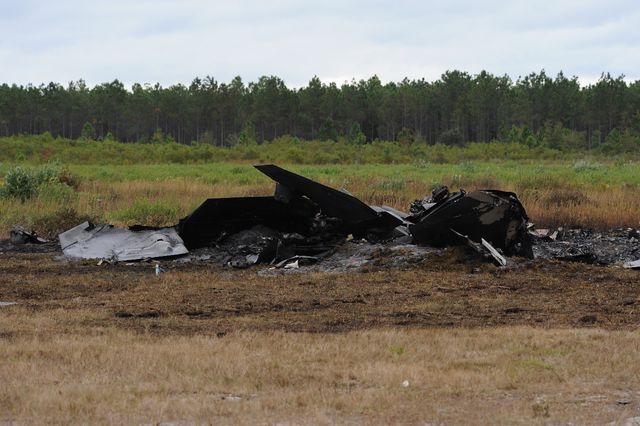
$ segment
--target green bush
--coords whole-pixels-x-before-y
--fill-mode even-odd
[[[366,137],[362,131],[358,122],[354,122],[350,128],[347,134],[346,139],[348,143],[356,145],[362,145],[366,143]]]
[[[592,162],[588,160],[581,159],[573,163],[572,170],[579,173],[588,172],[598,171],[602,168],[602,164]]]
[[[25,168],[20,166],[16,166],[8,170],[4,179],[4,184],[0,191],[0,197],[7,198],[18,198],[23,202],[26,200],[50,190],[59,192],[68,190],[58,187],[63,186],[72,190],[72,186],[77,187],[79,181],[66,169],[54,164],[42,166],[37,168]]]
[[[46,167],[34,170],[17,166],[9,170],[6,175],[4,181],[4,185],[1,193],[3,197],[13,197],[21,199],[23,201],[32,197],[37,193],[39,186],[55,181],[58,173],[57,171],[50,167]]]
[[[9,170],[6,175],[4,181],[4,186],[0,190],[0,196],[3,198],[7,198],[12,197],[19,198],[23,201],[33,196],[36,190],[36,186],[32,174],[28,172],[28,170],[18,166]]]
[[[95,140],[96,138],[96,134],[94,126],[89,122],[85,122],[81,131],[81,134],[80,139],[85,140]]]

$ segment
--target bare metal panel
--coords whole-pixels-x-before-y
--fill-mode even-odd
[[[148,258],[158,258],[186,254],[188,251],[174,228],[167,228],[137,231],[132,231],[127,229],[117,228],[110,225],[95,225],[85,222],[59,235],[59,240],[64,254],[70,257],[88,259],[109,259],[119,261],[141,260]]]

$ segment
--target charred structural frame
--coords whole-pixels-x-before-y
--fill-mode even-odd
[[[295,255],[316,255],[331,249],[351,236],[374,242],[382,242],[401,239],[405,242],[439,247],[472,243],[497,248],[507,255],[516,255],[532,258],[533,254],[527,230],[528,218],[524,208],[514,193],[494,190],[481,190],[468,193],[463,191],[450,193],[446,187],[437,188],[430,197],[414,202],[408,214],[386,206],[370,206],[345,191],[332,188],[273,165],[256,165],[256,169],[268,176],[276,182],[275,194],[270,197],[253,197],[208,199],[190,215],[180,221],[176,228],[188,249],[229,245],[228,241],[237,241],[236,248],[242,250],[242,240],[257,244],[259,240],[268,248],[261,251],[260,261],[279,261]],[[255,250],[248,243],[246,249],[250,252]],[[253,237],[239,235],[250,231]],[[266,240],[271,240],[271,244],[264,244]]]
[[[254,167],[276,182],[275,194],[271,196],[208,199],[175,227],[162,229],[139,227],[120,229],[105,225],[82,224],[59,235],[64,253],[72,257],[131,260],[182,255],[196,249],[208,249],[224,264],[247,266],[256,263],[279,263],[293,258],[320,259],[348,239],[363,239],[373,243],[394,241],[434,246],[467,245],[493,258],[500,264],[507,262],[501,254],[534,257],[527,230],[528,218],[524,208],[514,193],[492,190],[450,193],[446,187],[437,187],[429,198],[414,201],[408,214],[386,206],[369,206],[346,191],[332,188],[273,165],[258,165]]]

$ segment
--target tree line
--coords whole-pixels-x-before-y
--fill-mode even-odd
[[[187,144],[195,141],[220,146],[227,146],[246,141],[264,142],[287,134],[302,139],[336,140],[340,138],[353,143],[364,143],[375,140],[423,141],[429,144],[459,145],[469,141],[481,142],[507,138],[525,140],[529,136],[546,130],[572,132],[578,148],[600,147],[612,134],[640,136],[640,80],[628,84],[623,76],[613,77],[606,72],[593,84],[581,87],[577,77],[567,78],[562,72],[551,78],[544,70],[516,79],[484,72],[474,75],[460,71],[448,71],[435,81],[417,79],[383,84],[376,75],[365,80],[325,84],[314,76],[304,88],[290,88],[277,76],[265,76],[246,85],[239,76],[228,83],[217,82],[213,77],[195,78],[189,85],[177,84],[169,87],[137,83],[127,88],[118,80],[89,87],[83,80],[62,84],[23,85],[0,85],[0,136],[49,133],[55,137],[69,138],[112,139],[127,142],[148,142],[161,139]]]

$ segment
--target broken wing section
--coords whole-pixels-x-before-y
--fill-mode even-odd
[[[70,257],[86,259],[109,259],[117,261],[126,261],[175,256],[188,253],[188,251],[174,228],[150,229],[135,232],[127,229],[115,228],[111,225],[94,225],[89,222],[85,222],[58,235],[64,254]]]
[[[378,234],[388,233],[396,227],[403,224],[402,219],[383,209],[377,211],[360,200],[344,191],[340,191],[291,172],[274,165],[255,165],[256,169],[268,176],[279,184],[276,191],[276,197],[296,198],[303,195],[318,205],[323,215],[340,219],[343,224],[343,232],[363,235],[367,233]]]
[[[40,237],[33,231],[29,231],[24,228],[20,226],[12,226],[10,233],[10,240],[12,244],[43,244],[49,241]]]

